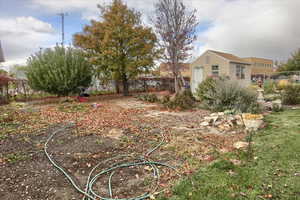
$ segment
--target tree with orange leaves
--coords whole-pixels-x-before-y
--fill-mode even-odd
[[[85,25],[83,33],[74,34],[74,44],[86,50],[89,60],[97,67],[99,72],[103,75],[108,76],[112,79],[120,81],[123,86],[123,95],[125,96],[129,95],[129,81],[140,74],[148,73],[154,65],[154,60],[160,55],[160,50],[156,48],[157,44],[157,39],[151,28],[143,26],[141,22],[141,14],[133,9],[129,9],[121,0],[114,0],[111,5],[103,7],[98,5],[101,12],[101,20],[99,21],[92,20],[90,25]]]

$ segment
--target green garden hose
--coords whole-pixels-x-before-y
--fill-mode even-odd
[[[68,179],[72,186],[80,193],[84,195],[83,200],[100,200],[98,199],[105,200],[143,200],[151,197],[152,196],[161,192],[157,192],[160,175],[159,171],[158,166],[163,166],[171,169],[176,170],[175,168],[167,164],[159,162],[152,161],[147,157],[160,147],[164,142],[164,136],[162,141],[152,149],[147,152],[144,156],[136,157],[129,155],[121,155],[114,157],[110,158],[99,163],[93,167],[88,176],[86,183],[85,190],[82,190],[75,182],[70,175],[51,158],[52,156],[47,152],[48,147],[48,143],[52,140],[55,135],[60,132],[74,126],[73,124],[68,124],[54,131],[47,140],[44,146],[44,151],[48,159],[52,165],[62,172],[64,176]],[[116,169],[132,167],[134,166],[148,166],[152,168],[153,172],[153,176],[156,180],[156,183],[153,188],[152,192],[148,192],[136,197],[128,198],[113,198],[113,189],[111,181]],[[108,193],[109,197],[103,197],[98,194],[93,190],[93,186],[102,175],[108,175]],[[103,170],[95,175],[93,175],[97,168],[101,166],[105,162],[115,160],[121,158],[126,158],[131,160],[127,162],[123,162],[115,164],[109,168]]]

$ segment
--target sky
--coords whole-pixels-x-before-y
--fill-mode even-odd
[[[284,61],[295,51],[300,47],[300,28],[299,24],[300,14],[299,10],[300,6],[300,0],[183,0],[184,4],[190,9],[196,9],[199,22],[199,26],[197,29],[197,39],[194,44],[194,49],[190,61],[194,59],[205,51],[210,49],[232,53],[240,57],[261,57],[275,60]],[[96,4],[105,5],[109,4],[112,0],[0,0],[0,39],[5,56],[6,62],[1,65],[7,68],[15,64],[24,64],[29,56],[43,48],[53,47],[57,43],[61,43],[61,20],[58,14],[63,12],[68,14],[65,18],[65,30],[66,44],[72,44],[72,34],[82,31],[84,25],[89,24],[91,19],[99,20],[99,11]],[[143,23],[150,26],[149,19],[153,15],[154,5],[158,0],[124,0],[130,8],[134,8],[142,13]]]

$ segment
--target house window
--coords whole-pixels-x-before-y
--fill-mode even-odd
[[[206,56],[206,64],[209,64],[210,60],[210,57],[208,56]]]
[[[219,66],[217,65],[212,65],[212,75],[215,76],[219,76]]]
[[[236,65],[236,77],[239,79],[245,79],[245,66],[241,65]]]

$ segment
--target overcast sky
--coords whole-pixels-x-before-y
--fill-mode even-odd
[[[197,15],[200,21],[198,32],[198,36],[193,53],[194,58],[198,56],[206,50],[210,49],[232,53],[242,57],[249,57],[251,56],[269,58],[275,60],[284,60],[288,58],[291,53],[300,47],[300,28],[299,24],[300,14],[299,10],[300,6],[300,0],[182,0],[188,7],[197,9]],[[97,19],[98,15],[97,4],[108,4],[110,0],[0,0],[0,37],[6,60],[3,66],[8,66],[25,63],[28,56],[42,48],[50,47],[61,41],[60,30],[60,19],[57,13],[64,12],[68,13],[65,23],[66,37],[66,43],[71,43],[73,34],[81,31],[84,25],[89,23],[89,19]],[[148,24],[147,17],[153,15],[154,4],[157,0],[124,0],[129,7],[137,9],[142,13],[145,24]]]

